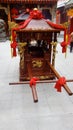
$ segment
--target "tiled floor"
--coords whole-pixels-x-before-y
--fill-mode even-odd
[[[54,88],[54,84],[37,84],[37,88],[38,98],[39,99],[38,103],[34,103],[33,101],[31,89],[30,89],[29,85],[17,85],[11,86],[10,87],[9,82],[14,82],[19,81],[19,56],[18,56],[15,58],[11,58],[10,50],[10,46],[9,41],[4,42],[6,43],[0,43],[0,130],[73,130],[73,96],[69,96],[66,91],[62,88],[62,92],[60,93],[57,92]],[[59,44],[58,43],[57,49],[58,53],[56,53],[56,57],[55,66],[56,70],[60,73],[61,76],[64,76],[69,79],[73,79],[73,53],[70,53],[69,51],[69,47],[68,50],[67,56],[65,59],[65,55],[61,53],[61,48]],[[73,93],[73,83],[68,83],[69,87]],[[59,37],[58,42],[59,42],[63,39],[61,39]]]

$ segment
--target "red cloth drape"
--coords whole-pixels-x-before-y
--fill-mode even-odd
[[[66,82],[66,81],[65,77],[60,77],[62,78],[59,78],[55,85],[55,89],[56,88],[58,92],[61,92],[61,88]]]
[[[14,57],[17,56],[16,51],[17,44],[16,39],[16,33],[14,32],[12,32],[12,40],[11,47],[13,50],[13,54],[12,54]]]
[[[56,29],[59,29],[65,31],[65,29],[62,25],[58,24],[56,24],[48,20],[45,20],[50,26]]]
[[[39,79],[35,77],[34,77],[32,78],[31,78],[30,82],[30,86],[31,88],[34,84],[34,88],[36,85],[36,81],[40,80]]]
[[[16,41],[11,43],[11,48],[13,48],[13,54],[12,54],[14,57],[17,56],[16,52],[17,42]]]

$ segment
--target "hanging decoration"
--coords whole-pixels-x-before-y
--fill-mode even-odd
[[[61,41],[62,53],[65,53],[65,59],[67,55],[67,48],[70,43],[70,39],[68,33],[67,34],[67,29],[65,29],[64,33],[65,31],[64,36],[64,41],[62,43]]]
[[[61,41],[62,53],[66,53],[66,48],[67,44],[66,39],[66,28],[65,30],[64,37],[64,41],[62,43]]]
[[[12,19],[19,17],[18,16],[18,10],[16,8],[12,8],[11,11],[11,15]]]
[[[12,43],[10,45],[12,49],[12,57],[16,57],[17,56],[16,51],[17,44],[16,39],[16,33],[14,31],[13,33],[12,37],[13,35],[12,39]]]

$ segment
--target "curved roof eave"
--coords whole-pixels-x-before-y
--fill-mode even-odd
[[[65,8],[69,8],[73,7],[73,0],[70,0],[66,3]]]
[[[33,19],[28,23],[27,22],[27,26],[25,26],[22,28],[17,30],[17,32],[57,32],[64,31],[64,28],[60,25],[55,24],[48,20],[42,19],[39,20]],[[27,20],[26,19],[26,21],[27,21]]]

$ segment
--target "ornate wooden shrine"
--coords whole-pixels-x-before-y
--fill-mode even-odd
[[[18,41],[18,48],[20,56],[20,69],[19,67],[20,74],[20,81],[30,80],[30,76],[29,72],[31,69],[33,78],[34,76],[37,77],[42,80],[45,79],[54,79],[55,77],[54,73],[53,72],[50,68],[48,64],[48,62],[54,66],[55,66],[55,56],[56,52],[57,38],[57,34],[58,32],[59,34],[60,30],[64,30],[64,28],[51,22],[51,21],[44,19],[40,11],[39,11],[35,9],[35,10],[32,11],[29,18],[21,25],[17,28],[14,29],[14,32],[16,32]]]
[[[30,80],[29,71],[29,64],[32,72],[32,75],[39,78],[40,79],[51,79],[55,78],[55,77],[54,73],[53,73],[48,65],[48,61],[49,62],[54,66],[55,62],[55,55],[57,40],[57,32],[58,34],[60,30],[59,29],[55,29],[52,27],[43,19],[38,20],[32,19],[25,28],[15,31],[17,32],[18,40],[19,41],[18,45],[20,56],[20,81]]]
[[[13,54],[13,56],[16,56],[16,47],[18,47],[18,51],[20,55],[19,72],[19,79],[20,81],[16,83],[10,83],[10,85],[21,84],[27,84],[29,83],[32,90],[32,91],[34,102],[37,102],[38,100],[36,89],[34,86],[36,85],[36,82],[39,83],[54,83],[56,82],[55,77],[58,79],[59,79],[56,84],[55,87],[59,93],[60,91],[61,93],[61,86],[63,86],[66,91],[67,91],[69,95],[71,95],[73,94],[69,88],[68,87],[66,83],[67,82],[72,82],[73,80],[66,80],[65,77],[61,77],[55,69],[55,58],[57,42],[57,35],[61,30],[65,32],[64,38],[64,42],[62,42],[63,52],[67,51],[66,50],[67,43],[65,41],[66,34],[66,30],[63,26],[55,24],[48,20],[44,19],[40,11],[36,9],[30,12],[30,17],[26,20],[22,23],[24,24],[19,25],[19,27],[15,28],[12,29],[12,41],[11,46]],[[18,43],[16,42],[16,38],[17,36]],[[37,81],[38,79],[41,81]]]

